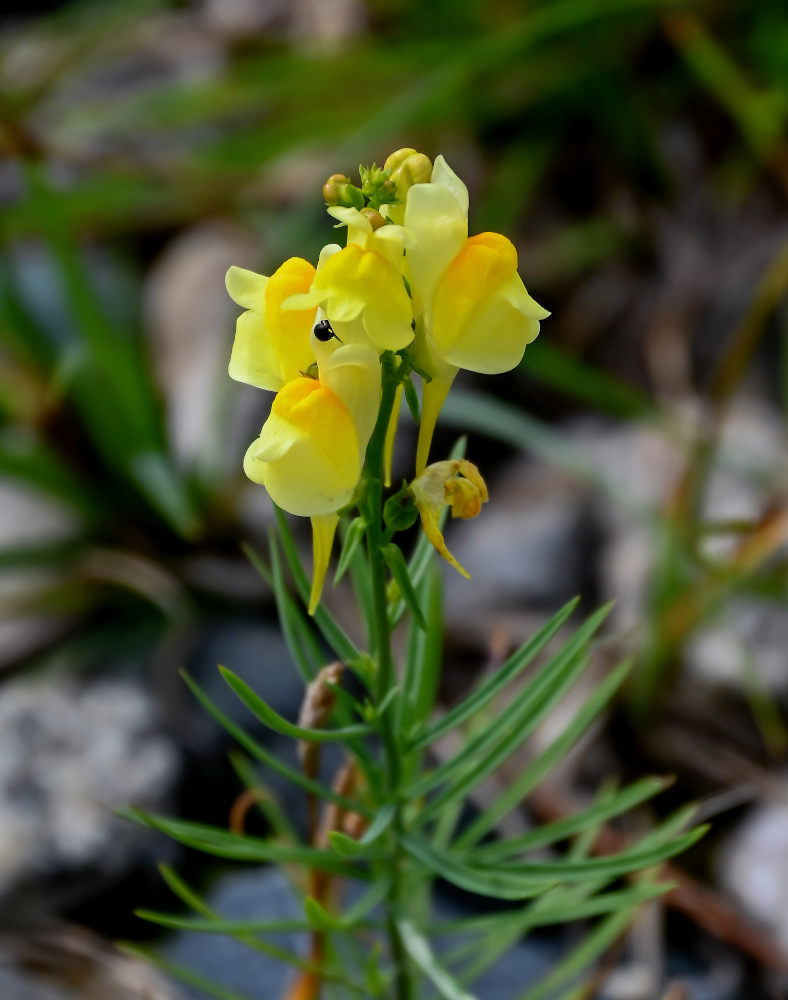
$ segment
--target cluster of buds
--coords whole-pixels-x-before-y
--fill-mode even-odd
[[[417,372],[423,380],[419,433],[412,491],[428,536],[445,557],[464,573],[445,548],[435,512],[448,502],[454,516],[474,516],[487,494],[476,466],[440,462],[426,470],[435,423],[458,370],[492,374],[516,367],[548,313],[530,297],[517,271],[517,250],[507,238],[494,232],[468,236],[468,191],[441,155],[432,164],[427,156],[410,148],[395,151],[382,166],[361,167],[359,186],[340,173],[330,176],[323,188],[328,214],[348,230],[345,247],[333,243],[323,248],[316,265],[292,257],[268,278],[234,266],[227,272],[227,292],[246,311],[239,317],[229,370],[233,378],[277,393],[267,422],[247,452],[243,466],[250,479],[264,485],[276,503],[290,513],[312,518],[314,567],[310,612],[319,600],[339,513],[356,495],[381,399],[381,357],[396,357],[404,379]]]

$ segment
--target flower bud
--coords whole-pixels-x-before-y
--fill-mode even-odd
[[[386,161],[384,167],[389,172],[391,180],[396,184],[399,200],[404,201],[408,190],[415,184],[430,182],[432,171],[432,163],[426,155],[410,148],[403,148],[391,154]]]
[[[386,221],[379,212],[371,208],[366,208],[361,211],[361,214],[367,218],[372,228],[373,232],[379,229],[386,224]]]
[[[348,177],[342,174],[332,174],[323,185],[322,192],[327,205],[333,206],[353,207],[361,210],[364,204],[364,198],[360,189],[351,183]]]

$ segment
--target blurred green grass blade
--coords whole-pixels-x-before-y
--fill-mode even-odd
[[[66,503],[84,517],[93,521],[101,519],[105,514],[98,496],[87,487],[83,480],[76,476],[55,451],[29,433],[8,429],[0,431],[0,475],[15,479],[46,494],[55,496]]]
[[[513,681],[533,660],[555,635],[577,607],[580,598],[574,598],[565,605],[498,669],[487,679],[481,682],[474,691],[415,740],[415,749],[421,749],[462,723],[486,706],[505,686]],[[586,624],[573,637],[568,648],[583,645],[599,626],[611,608],[607,605],[592,616]]]
[[[601,476],[596,466],[588,460],[580,447],[570,443],[565,436],[524,413],[520,408],[480,392],[453,387],[441,413],[441,420],[446,424],[488,436],[518,449],[534,453],[552,465],[562,469],[595,486],[604,494],[615,498],[618,503],[625,502],[626,496]]]
[[[307,576],[301,565],[294,539],[284,511],[274,505],[275,514],[279,528],[280,537],[285,557],[302,601],[307,605],[311,587]],[[333,618],[321,602],[315,611],[313,618],[324,637],[339,659],[346,663],[357,660],[360,654],[344,631]]]
[[[777,142],[784,141],[788,117],[788,105],[783,94],[776,92],[764,92],[756,89],[723,46],[716,41],[697,14],[688,10],[666,15],[663,21],[667,32],[688,67],[698,79],[730,114],[753,151],[762,160],[774,152]]]
[[[343,742],[349,739],[370,735],[373,730],[368,724],[362,724],[339,728],[313,729],[305,728],[291,723],[274,710],[239,677],[227,668],[220,665],[219,669],[225,681],[239,699],[259,721],[272,730],[296,740],[314,743],[333,742]]]
[[[540,338],[528,346],[520,367],[526,374],[549,387],[560,391],[605,413],[625,419],[643,418],[654,414],[656,408],[645,396],[634,387],[594,366],[568,354],[547,340]]]
[[[581,832],[587,828],[616,817],[639,805],[663,791],[672,782],[661,778],[647,778],[638,781],[610,797],[594,803],[586,809],[566,818],[539,827],[524,834],[482,845],[475,850],[473,856],[480,861],[500,861],[516,854],[550,845]]]
[[[89,428],[110,458],[125,465],[125,459],[139,451],[159,451],[164,443],[157,400],[139,354],[128,337],[119,335],[108,319],[88,276],[79,248],[74,242],[64,221],[43,165],[27,163],[25,173],[31,194],[37,207],[41,232],[50,249],[77,332],[89,353],[92,378],[97,379],[101,389],[103,420],[98,412],[92,412]],[[112,406],[113,420],[106,420],[107,405]]]
[[[477,842],[513,809],[518,807],[526,796],[565,756],[619,689],[631,668],[631,662],[625,661],[607,675],[583,704],[563,731],[506,789],[458,838],[455,846],[466,849]]]
[[[205,904],[201,898],[178,874],[171,866],[161,863],[158,867],[163,879],[171,890],[186,906],[205,917],[209,918],[213,916],[212,910]]]
[[[446,1000],[477,1000],[472,995],[466,992],[443,966],[433,952],[428,939],[418,931],[409,920],[399,920],[397,924],[402,942],[410,958]]]
[[[373,813],[363,803],[349,799],[334,792],[329,788],[316,781],[309,779],[299,770],[283,762],[273,753],[268,751],[236,724],[217,707],[198,684],[183,670],[182,676],[194,695],[207,710],[232,737],[253,757],[310,794],[340,806],[344,809],[357,812],[369,818]]]

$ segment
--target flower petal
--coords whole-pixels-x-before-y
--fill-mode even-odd
[[[313,573],[312,584],[308,608],[308,614],[313,615],[319,603],[325,578],[329,564],[333,542],[339,518],[336,513],[311,517],[313,541]]]
[[[250,270],[235,266],[231,266],[227,271],[225,281],[227,292],[232,300],[246,309],[263,309],[265,288],[269,279]]]

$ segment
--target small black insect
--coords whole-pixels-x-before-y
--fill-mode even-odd
[[[313,332],[317,340],[321,342],[327,342],[336,336],[330,323],[327,319],[323,319],[315,324]]]

